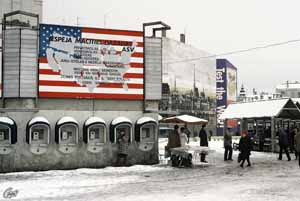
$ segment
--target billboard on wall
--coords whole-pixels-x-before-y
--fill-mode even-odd
[[[190,61],[180,62],[175,61],[183,61],[189,58],[207,57],[211,55],[209,53],[198,49],[194,47],[172,39],[167,38],[163,38],[163,62],[164,60],[163,69],[163,83],[167,83],[170,87],[171,92],[176,90],[179,94],[190,94],[193,90],[195,86],[201,92],[205,92],[205,95],[213,99],[215,98],[216,90],[215,79],[216,73],[215,69],[216,65],[216,61],[215,58],[209,58]]]
[[[137,31],[116,30],[65,26],[42,24],[40,26],[39,73],[39,97],[56,98],[88,98],[111,99],[123,99],[142,100],[144,97],[144,63],[143,58],[144,54],[143,49],[143,32]]]

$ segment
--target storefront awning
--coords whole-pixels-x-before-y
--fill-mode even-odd
[[[208,121],[204,119],[189,115],[181,115],[177,116],[166,118],[160,121],[163,123],[177,123],[194,124],[204,124],[208,123]]]
[[[271,117],[290,119],[300,119],[300,111],[299,109],[294,102],[290,99],[276,99],[278,100],[273,100],[261,101],[242,103],[230,104],[220,116],[219,119],[226,120],[224,119],[228,119],[259,118],[273,118]]]

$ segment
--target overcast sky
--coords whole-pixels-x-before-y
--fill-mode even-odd
[[[81,26],[103,27],[105,18],[107,28],[142,30],[142,23],[147,22],[160,20],[170,25],[172,29],[168,34],[168,36],[175,39],[179,39],[179,34],[185,31],[187,35],[187,43],[212,54],[216,54],[270,44],[300,38],[300,26],[299,22],[300,16],[300,0],[294,0],[174,0],[105,0],[44,0],[44,22],[49,23],[76,25],[77,23]],[[238,68],[238,78],[239,86],[243,83],[248,90],[248,92],[252,92],[252,88],[256,88],[259,92],[263,90],[273,92],[276,85],[288,81],[293,81],[300,80],[300,42],[283,46],[234,55],[224,57]]]

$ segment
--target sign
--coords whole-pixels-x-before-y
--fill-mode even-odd
[[[56,98],[87,98],[110,99],[127,99],[142,100],[144,97],[143,91],[144,87],[143,32],[135,31],[127,31],[104,29],[63,26],[41,24],[40,29],[39,71],[39,97]]]
[[[226,71],[227,69],[225,65],[219,64],[221,63],[217,60],[216,79],[216,100],[217,106],[216,110],[217,122],[217,135],[223,135],[224,121],[219,119],[220,115],[223,113],[226,108],[227,104],[227,82]]]

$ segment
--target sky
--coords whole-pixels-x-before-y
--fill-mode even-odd
[[[141,30],[143,22],[162,21],[171,26],[172,28],[167,35],[168,37],[179,40],[179,33],[186,33],[186,37],[187,43],[199,49],[204,50],[212,54],[217,54],[271,44],[300,38],[300,25],[297,23],[300,18],[300,1],[296,0],[223,0],[188,0],[184,1],[176,0],[153,0],[149,1],[143,0],[110,0],[106,1],[102,0],[44,0],[43,19],[45,23],[63,24],[98,27],[103,28]],[[300,42],[297,42],[281,46],[221,57],[227,59],[238,68],[238,78],[239,88],[242,83],[246,88],[251,95],[253,88],[259,91],[275,92],[275,85],[288,81],[292,82],[300,80]]]

